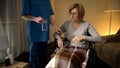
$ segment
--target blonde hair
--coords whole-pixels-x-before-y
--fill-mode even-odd
[[[70,14],[71,12],[74,8],[76,8],[79,14],[80,15],[78,15],[82,22],[85,14],[85,10],[82,4],[74,3],[71,7],[70,5],[69,12]]]

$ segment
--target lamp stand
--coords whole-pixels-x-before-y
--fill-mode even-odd
[[[110,12],[110,20],[109,31],[109,36],[111,33],[111,29],[112,17],[112,9]]]

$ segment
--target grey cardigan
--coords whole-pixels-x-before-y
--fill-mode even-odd
[[[87,42],[101,42],[102,41],[101,37],[95,29],[90,23],[85,21],[81,23],[81,24],[78,29],[75,30],[72,26],[72,22],[71,21],[66,21],[61,27],[62,32],[63,31],[65,37],[66,37],[70,42],[72,38],[78,35],[80,35],[85,36],[85,40],[81,41],[77,44],[76,45],[80,47],[87,47],[85,46],[89,43]],[[57,35],[56,36],[57,38]],[[71,45],[71,44],[70,43],[70,45]]]

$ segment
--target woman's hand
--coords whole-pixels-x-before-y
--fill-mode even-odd
[[[85,39],[84,36],[75,36],[72,40],[71,42],[74,44],[76,44],[80,41],[84,40]]]
[[[63,47],[63,43],[62,38],[58,38],[58,41],[57,42],[59,47],[62,48]]]

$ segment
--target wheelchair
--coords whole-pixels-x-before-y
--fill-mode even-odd
[[[94,42],[90,42],[88,45],[87,49],[85,50],[87,50],[86,57],[85,61],[82,63],[82,68],[95,68],[94,65],[95,65],[95,61],[96,55],[97,55],[95,50],[94,47],[94,45],[95,47]],[[59,49],[59,48],[57,44],[57,40],[58,39],[54,38],[54,44],[53,48],[54,52],[50,55],[53,57]],[[63,39],[63,44],[65,45],[69,45],[69,41],[68,43],[66,38]]]

